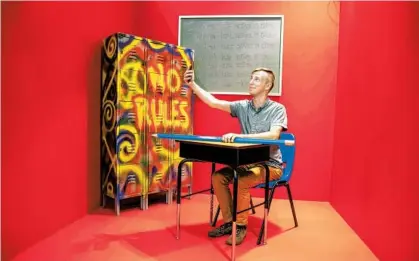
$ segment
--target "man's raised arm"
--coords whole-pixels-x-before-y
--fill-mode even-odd
[[[220,100],[216,98],[208,92],[202,89],[194,80],[194,71],[192,70],[187,70],[184,75],[184,80],[197,96],[206,104],[212,108],[215,108],[229,113],[231,112],[230,107],[230,101]]]

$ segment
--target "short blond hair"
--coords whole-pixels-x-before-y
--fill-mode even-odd
[[[270,69],[265,67],[258,67],[253,70],[251,74],[253,75],[254,73],[259,71],[263,71],[267,73],[271,81],[271,87],[269,91],[269,92],[273,89],[275,80],[275,76],[274,72]]]

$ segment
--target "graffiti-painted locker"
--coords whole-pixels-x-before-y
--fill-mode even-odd
[[[193,65],[193,50],[179,46],[141,37],[120,33],[116,33],[104,39],[101,57],[101,183],[103,198],[102,204],[106,205],[106,198],[115,199],[115,211],[119,215],[120,201],[127,198],[141,197],[141,209],[148,209],[148,195],[160,192],[166,193],[166,202],[171,203],[176,183],[177,167],[180,161],[178,143],[153,137],[152,133],[170,133],[193,134],[192,124],[193,96],[183,81],[183,76],[186,69]],[[182,173],[182,186],[191,189],[191,164],[185,164]]]

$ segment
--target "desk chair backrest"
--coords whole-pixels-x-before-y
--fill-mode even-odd
[[[292,145],[280,144],[280,150],[282,155],[282,159],[284,164],[284,169],[283,174],[280,180],[288,182],[290,180],[293,170],[295,158],[295,137],[292,133],[284,132],[280,134],[280,140],[293,140],[294,144]]]

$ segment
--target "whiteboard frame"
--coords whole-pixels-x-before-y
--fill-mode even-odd
[[[283,82],[282,84],[283,76],[283,51],[284,47],[283,43],[284,36],[284,15],[180,15],[178,19],[178,45],[181,46],[181,23],[182,19],[186,19],[209,18],[281,18],[281,38],[280,45],[281,43],[280,54],[280,59],[279,63],[280,69],[278,77],[277,75],[278,81],[278,93],[269,93],[268,96],[278,96],[278,97],[282,96],[282,90]],[[209,93],[213,94],[230,95],[249,95],[249,92],[213,92],[209,91]],[[251,71],[248,75],[250,76]]]

